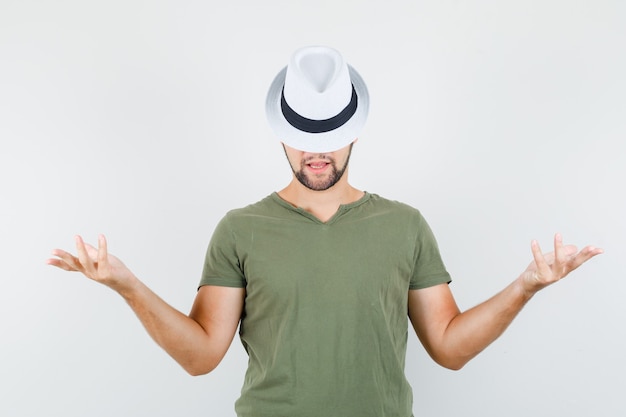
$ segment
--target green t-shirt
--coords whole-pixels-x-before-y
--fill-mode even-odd
[[[412,392],[404,373],[408,327],[407,306],[408,290],[423,288],[450,281],[431,230],[419,212],[410,206],[367,193],[358,201],[342,206],[330,220],[324,223],[302,209],[293,207],[274,193],[255,204],[229,212],[217,226],[208,249],[200,285],[246,287],[245,305],[240,328],[240,338],[249,356],[249,362],[242,391],[235,408],[239,417],[385,417],[408,417],[412,415]]]

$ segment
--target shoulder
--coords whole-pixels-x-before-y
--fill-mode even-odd
[[[274,193],[256,202],[243,207],[233,209],[228,211],[223,218],[220,223],[225,223],[231,226],[240,225],[245,227],[245,226],[263,221],[279,220],[284,217],[285,208],[280,203]]]
[[[260,224],[267,223],[266,219],[277,216],[270,214],[276,209],[271,207],[277,204],[272,202],[272,196],[270,195],[261,200],[246,206],[229,210],[219,221],[214,228],[212,240],[216,242],[237,241],[242,234],[255,228]]]
[[[367,199],[361,204],[354,208],[354,212],[348,219],[353,221],[360,220],[361,225],[376,229],[382,232],[388,232],[400,235],[407,235],[412,236],[427,227],[426,222],[418,209],[412,206],[402,202],[382,197],[378,194],[368,193]]]
[[[395,216],[399,216],[405,219],[408,218],[412,218],[418,220],[423,219],[421,212],[416,208],[400,201],[388,199],[374,193],[369,193],[369,198],[366,205],[367,209],[375,212],[387,214]]]
[[[274,203],[272,195],[269,195],[264,198],[256,202],[247,205],[242,207],[235,208],[230,210],[226,213],[225,217],[230,218],[235,218],[248,216],[267,212],[272,210],[272,209],[276,204]]]

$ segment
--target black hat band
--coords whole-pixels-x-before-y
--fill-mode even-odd
[[[358,105],[358,98],[353,84],[351,99],[347,106],[339,113],[335,116],[331,118],[323,120],[315,120],[304,117],[295,112],[287,103],[284,96],[284,85],[281,94],[281,106],[282,114],[290,125],[299,130],[309,133],[322,133],[334,130],[345,124],[356,112]]]

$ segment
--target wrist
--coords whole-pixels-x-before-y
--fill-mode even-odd
[[[538,291],[538,290],[529,285],[528,280],[526,276],[526,272],[521,275],[517,279],[514,284],[518,292],[525,302],[531,299]]]
[[[135,275],[131,274],[123,280],[110,284],[109,287],[116,292],[121,296],[128,301],[132,300],[135,296],[135,295],[141,291],[142,283]]]

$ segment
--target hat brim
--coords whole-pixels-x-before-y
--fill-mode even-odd
[[[347,146],[357,138],[365,124],[369,108],[369,94],[365,84],[359,73],[348,64],[348,71],[358,99],[357,109],[353,116],[344,124],[338,128],[327,132],[319,133],[309,133],[293,127],[284,117],[281,108],[281,97],[286,75],[287,67],[283,68],[277,75],[271,85],[266,98],[266,115],[271,128],[281,141],[290,147],[303,151],[317,153],[332,152]]]

